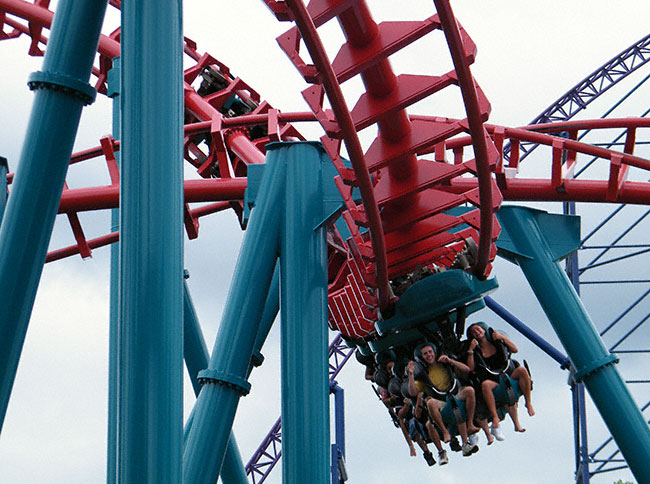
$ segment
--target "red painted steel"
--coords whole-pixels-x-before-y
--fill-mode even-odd
[[[330,324],[352,338],[370,335],[380,307],[385,307],[392,299],[388,281],[409,272],[419,265],[451,266],[470,238],[479,242],[479,252],[473,270],[484,275],[495,252],[492,244],[500,230],[492,215],[502,200],[566,200],[648,204],[650,196],[648,183],[627,180],[631,169],[649,169],[650,162],[632,153],[637,131],[650,126],[647,119],[576,121],[520,128],[485,125],[490,106],[468,69],[474,59],[475,45],[453,16],[447,0],[435,0],[438,13],[421,21],[375,23],[365,2],[345,0],[312,0],[306,8],[299,0],[266,2],[279,18],[298,24],[277,40],[310,85],[303,93],[312,113],[282,113],[261,99],[258,93],[212,56],[199,52],[193,42],[186,38],[185,53],[194,62],[185,72],[185,103],[188,117],[185,132],[185,157],[205,179],[186,181],[186,202],[211,201],[217,202],[194,210],[186,205],[186,227],[189,237],[198,237],[198,216],[230,208],[241,214],[247,164],[264,162],[264,143],[282,139],[303,139],[290,122],[319,120],[325,131],[322,141],[339,172],[336,181],[347,209],[343,216],[352,235],[346,242],[337,234],[330,239]],[[63,194],[60,211],[69,215],[74,236],[80,243],[50,254],[49,260],[88,251],[115,240],[114,233],[86,242],[77,212],[117,207],[119,175],[114,155],[120,144],[107,136],[98,147],[74,154],[71,164],[104,157],[111,181],[110,186],[69,189]],[[434,30],[444,30],[455,70],[437,75],[394,74],[388,57]],[[30,52],[35,55],[48,40],[42,33],[53,20],[46,1],[0,0],[0,29],[13,29],[0,37],[31,36]],[[406,109],[431,95],[453,86],[460,87],[468,119],[408,115]],[[549,180],[512,178],[518,166],[520,144],[531,141],[549,146],[551,173]],[[577,142],[578,133],[584,129],[625,129],[626,147],[620,152]],[[106,73],[111,66],[111,58],[119,53],[119,31],[101,37],[99,66],[94,69],[97,90],[105,92]],[[325,54],[316,29],[332,19],[338,20],[346,39],[331,63]],[[594,155],[609,164],[606,180],[570,178],[579,156]],[[339,85],[358,75],[367,90],[349,108]],[[374,125],[379,135],[364,152],[356,133]],[[450,217],[444,211],[466,202],[477,208],[460,217]],[[300,58],[299,43],[302,39],[310,50],[313,66]],[[506,165],[501,160],[504,143],[510,142],[514,150]],[[200,78],[213,80],[217,87],[193,89]],[[344,141],[353,167],[346,166],[339,152]],[[245,112],[236,112],[226,106],[235,98]],[[361,190],[362,204],[352,196],[354,186]],[[332,110],[324,109],[324,99],[327,94]],[[565,131],[569,138],[550,135]],[[6,14],[28,20],[24,24]],[[464,156],[470,150],[476,158]]]
[[[496,254],[493,244],[500,231],[493,214],[502,199],[490,174],[498,160],[498,153],[482,125],[489,112],[489,104],[469,73],[469,64],[473,62],[475,46],[467,34],[458,26],[446,1],[438,1],[439,14],[418,22],[387,22],[376,24],[364,2],[310,2],[307,8],[298,0],[285,2],[283,9],[278,2],[266,2],[279,17],[293,19],[297,25],[277,40],[307,82],[316,84],[302,93],[326,132],[322,140],[340,174],[337,184],[348,209],[345,219],[352,236],[348,242],[351,259],[360,267],[365,284],[379,291],[379,307],[386,308],[392,294],[383,284],[389,279],[406,274],[421,264],[450,265],[454,263],[454,252],[463,250],[462,237],[476,239],[480,248],[474,263],[474,271],[483,278],[489,271],[489,263]],[[395,76],[387,57],[435,29],[444,30],[456,70],[441,76]],[[467,120],[412,122],[404,109],[412,104],[454,83],[461,88],[468,115]],[[426,219],[468,201],[480,207],[481,225],[452,236],[439,230],[422,230],[419,226]],[[463,131],[472,133],[477,159],[459,166],[449,165],[437,155],[434,163],[417,159],[416,152],[440,143]],[[469,172],[478,174],[482,181],[477,192],[473,190],[463,196],[443,195],[434,198],[423,192]],[[337,18],[346,40],[330,65],[316,28],[332,18]],[[358,74],[366,90],[350,112],[341,92],[340,85]],[[360,153],[357,132],[373,124],[377,126],[378,136],[365,153]],[[382,232],[387,237],[391,229],[408,233],[403,237],[393,237],[394,244],[377,246],[377,234]],[[351,300],[352,286],[337,289],[332,302]],[[353,169],[347,168],[340,158],[341,139],[345,142]],[[306,43],[313,65],[307,63],[300,56],[300,39]],[[345,185],[359,187],[363,203],[361,207],[352,198],[352,190]],[[375,205],[381,209],[380,229],[374,221]],[[368,173],[374,173],[372,196],[368,191]],[[325,94],[333,107],[331,113],[323,108]],[[369,228],[369,238],[357,229],[357,225]],[[427,234],[426,240],[412,241],[417,234]],[[359,298],[355,298],[357,311],[363,311]],[[350,318],[351,334],[358,323]],[[410,217],[410,225],[400,222]],[[460,217],[455,225],[463,223]]]
[[[293,16],[302,27],[304,39],[309,49],[312,59],[319,64],[322,83],[328,92],[329,100],[336,117],[337,123],[341,130],[357,181],[357,185],[364,201],[364,217],[377,254],[374,285],[378,288],[380,302],[386,305],[389,300],[389,286],[386,267],[383,232],[379,215],[379,211],[374,199],[370,176],[363,162],[363,151],[343,95],[332,68],[329,63],[323,46],[318,36],[315,32],[315,28],[302,2],[290,0],[287,4],[291,9]],[[323,143],[331,158],[341,166],[339,154],[339,149],[332,150],[332,139],[328,137],[328,141],[322,139]],[[309,97],[314,94],[308,90],[303,94],[309,104]],[[314,111],[317,116],[319,111]]]
[[[489,105],[480,105],[476,87],[470,72],[466,54],[463,50],[463,45],[451,7],[448,0],[434,0],[453,60],[467,113],[467,118],[476,158],[477,176],[479,183],[479,192],[481,220],[481,227],[477,261],[473,270],[478,277],[483,277],[491,260],[491,255],[493,244],[496,240],[493,233],[494,211],[498,208],[499,203],[494,204],[492,196],[493,190],[492,186],[491,167],[495,165],[498,157],[493,149],[491,154],[488,147],[494,148],[492,141],[486,134],[483,122],[487,119],[482,119],[484,113],[489,112]]]

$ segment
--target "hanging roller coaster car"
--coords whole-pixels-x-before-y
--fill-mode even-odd
[[[453,330],[448,329],[459,323],[463,325],[466,315],[482,309],[485,305],[482,298],[498,288],[498,281],[494,278],[482,281],[469,272],[458,269],[452,269],[427,276],[410,286],[395,304],[393,314],[389,317],[375,322],[375,333],[363,340],[345,340],[350,344],[358,347],[362,353],[377,353],[390,348],[408,345],[432,333],[436,333],[444,335],[445,331],[450,332],[449,337],[453,339]]]

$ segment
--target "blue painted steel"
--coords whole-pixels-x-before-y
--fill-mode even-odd
[[[573,396],[572,400],[574,423],[574,432],[576,468],[575,474],[577,484],[589,484],[590,480],[586,414],[585,399],[585,391],[583,382],[577,382],[571,378],[570,383]],[[566,272],[568,277],[578,296],[580,295],[580,275],[579,268],[578,251],[575,251],[566,258]],[[576,216],[576,202],[563,202],[563,214]]]
[[[580,465],[576,472],[578,484],[589,484],[590,480],[589,459],[587,432],[587,423],[585,393],[585,388],[584,383],[575,383],[575,390],[577,394],[577,407],[579,422],[579,433],[580,437],[579,454]]]
[[[345,456],[345,425],[344,390],[334,382],[333,393],[334,391],[335,405],[335,437],[336,443],[344,458]]]
[[[188,373],[195,395],[199,394],[201,389],[201,385],[197,378],[200,371],[208,367],[209,355],[192,299],[186,280],[183,283],[183,354]],[[189,277],[189,273],[185,272],[185,278]]]
[[[231,433],[219,478],[223,484],[249,484],[248,480],[239,448],[235,440],[235,436]]]
[[[184,354],[184,359],[196,397],[200,393],[201,385],[198,379],[199,371],[208,367],[209,357],[207,348],[186,281],[184,281]],[[248,484],[244,467],[235,437],[231,434],[228,444],[221,473],[221,479],[224,484]],[[184,436],[185,441],[193,423],[194,412],[192,412],[185,427]],[[186,272],[186,278],[190,276]]]
[[[181,484],[181,470],[183,410],[182,406],[183,310],[183,77],[182,5],[180,0],[165,0],[156,2],[126,2],[122,4],[121,51],[121,145],[122,157],[120,207],[120,267],[118,439],[118,483],[123,484],[154,482],[161,484]]]
[[[549,246],[547,233],[543,230],[549,227],[547,214],[538,210],[522,207],[502,207],[498,213],[499,220],[510,236],[509,258],[513,257],[522,270],[565,348],[576,370],[576,380],[583,380],[585,385],[636,478],[641,482],[650,474],[650,430],[613,363],[617,360],[608,352],[566,274],[555,261],[556,252]],[[569,216],[556,215],[554,225],[561,225]]]
[[[0,231],[0,343],[0,430],[3,423],[30,317],[64,183],[82,108],[90,100],[77,91],[65,90],[57,83],[35,82],[29,86],[36,91],[32,110],[18,167]],[[88,83],[106,8],[107,0],[92,0],[86,1],[62,0],[57,7],[42,68],[44,73],[57,73],[80,83]]]
[[[331,469],[330,471],[332,484],[343,484],[345,476],[342,473],[341,465],[345,466],[345,426],[344,403],[344,390],[338,385],[336,381],[330,381],[330,392],[334,394],[335,422],[335,442],[331,446]]]
[[[246,465],[247,474],[250,474],[253,484],[261,484],[269,475],[281,457],[281,451],[278,444],[282,442],[281,429],[281,418],[278,418],[275,422]],[[354,353],[354,349],[347,345],[339,333],[335,337],[330,344],[329,349],[329,375],[331,384],[344,366]]]
[[[6,204],[7,200],[7,182],[8,166],[7,159],[3,157],[0,157],[0,224],[3,217]]]
[[[275,269],[265,304],[264,312],[261,319],[255,343],[254,351],[251,362],[252,366],[260,366],[263,362],[264,358],[261,351],[273,324],[279,312],[280,274],[280,265],[278,262]]]
[[[118,320],[119,308],[119,239],[117,243],[111,244],[110,253],[110,291],[109,316],[108,404],[107,447],[107,484],[117,484],[117,445],[118,371],[118,347],[119,324]],[[108,75],[107,95],[112,99],[112,131],[114,139],[120,139],[120,79],[119,58],[114,58],[113,66]],[[119,231],[119,209],[111,209],[111,233]],[[121,154],[118,150],[115,155],[119,167]]]
[[[284,484],[327,484],[329,480],[329,397],[328,374],[327,299],[327,259],[326,228],[322,226],[323,200],[321,165],[330,161],[322,147],[313,143],[270,144],[270,149],[287,164],[286,191],[281,251],[281,306],[282,416],[283,430],[282,447]]]
[[[279,231],[281,223],[281,209],[284,196],[285,167],[274,151],[267,155],[267,165],[245,235],[225,309],[208,368],[243,379],[247,376],[265,303],[279,251]],[[214,380],[206,380],[195,406],[195,417],[183,455],[183,481],[187,484],[214,484],[219,473],[242,389]]]
[[[650,59],[650,35],[647,35],[618,54],[574,86],[529,123],[530,125],[560,121],[570,120],[574,115],[583,110],[593,101],[611,87],[647,63]],[[520,161],[536,148],[537,144],[522,143],[520,147]],[[504,147],[504,157],[509,160],[510,148],[510,143]]]
[[[561,367],[567,369],[570,365],[570,359],[543,338],[492,298],[488,296],[484,299],[487,307],[489,308],[509,324],[532,342],[548,355],[561,365]]]
[[[395,314],[390,318],[376,322],[375,327],[378,333],[382,336],[391,331],[403,330],[424,324],[459,307],[477,300],[497,289],[498,284],[495,278],[483,281],[466,271],[457,269],[453,269],[431,275],[422,279],[407,289],[395,305]]]

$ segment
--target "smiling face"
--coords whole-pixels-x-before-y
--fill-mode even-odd
[[[476,324],[471,326],[469,330],[469,334],[471,337],[479,340],[485,336],[485,332],[484,328],[480,325]]]
[[[428,365],[432,365],[435,364],[436,360],[436,355],[434,350],[432,346],[428,345],[422,348],[421,352],[422,358]]]

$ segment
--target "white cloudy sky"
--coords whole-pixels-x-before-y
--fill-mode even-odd
[[[0,484],[89,483],[103,480],[105,469],[107,335],[108,331],[108,249],[99,249],[86,261],[75,258],[50,264],[45,268],[0,443]],[[647,33],[650,4],[642,0],[617,2],[595,1],[565,1],[497,0],[490,2],[455,1],[453,5],[458,19],[478,45],[478,56],[472,71],[493,105],[491,123],[513,126],[523,124],[599,65]],[[521,416],[527,433],[515,436],[506,424],[507,441],[488,447],[469,459],[454,454],[446,468],[428,468],[421,458],[409,459],[408,450],[362,377],[362,369],[353,361],[345,368],[338,381],[346,389],[347,445],[350,482],[468,482],[540,484],[573,480],[573,440],[570,398],[565,374],[540,351],[509,330],[532,367],[535,384],[534,399],[537,417]],[[281,110],[308,110],[298,93],[306,86],[273,40],[289,27],[276,21],[259,0],[208,2],[189,0],[185,4],[185,33],[261,93],[262,97]],[[215,336],[241,238],[231,213],[202,219],[199,239],[186,243],[185,262],[191,274],[190,287],[210,349]],[[4,121],[0,130],[0,155],[6,156],[13,170],[17,165],[32,97],[25,84],[28,73],[39,69],[41,59],[27,58],[27,39],[0,42],[0,59],[4,60],[0,101]],[[234,429],[246,461],[279,414],[279,347],[277,330],[272,332],[265,350],[266,364],[252,374],[253,393],[242,401]],[[555,344],[559,344],[521,275],[512,266],[500,261],[493,270],[502,287],[493,297]],[[604,300],[602,291],[585,289],[586,302],[599,328],[622,311],[624,301],[632,301],[637,293],[627,287],[615,289]],[[110,103],[102,98],[84,112],[76,150],[97,145],[99,137],[110,132]],[[391,1],[368,2],[377,19],[422,19],[434,13],[432,1],[401,1],[398,13]],[[404,54],[394,61],[408,73],[440,73],[449,61],[440,41],[423,55]],[[85,186],[97,179],[107,184],[105,169],[101,167],[75,168],[69,179],[70,187]],[[108,224],[107,214],[81,216],[90,237],[102,234]],[[443,99],[420,108],[428,114],[460,116],[456,108]],[[592,449],[607,436],[595,410],[589,416]],[[53,235],[52,248],[70,244],[72,239],[64,219]],[[647,108],[647,92],[631,101],[620,115],[637,115]],[[587,115],[596,118],[625,91],[614,90]],[[539,156],[528,161],[523,170],[539,174],[549,157]],[[590,227],[611,206],[588,211],[583,226]],[[598,484],[631,477],[628,472],[616,472],[592,480]],[[486,310],[480,317],[498,326],[505,326]],[[190,409],[194,399],[187,384],[186,409]],[[115,27],[116,15],[111,12],[106,34]],[[618,226],[627,224],[639,212],[633,210]],[[267,482],[280,483],[279,468]],[[633,372],[638,362],[622,365],[623,370]],[[648,398],[634,388],[636,398],[643,404]],[[559,204],[547,204],[544,208],[558,212]],[[318,137],[318,130],[305,128],[310,137]]]

